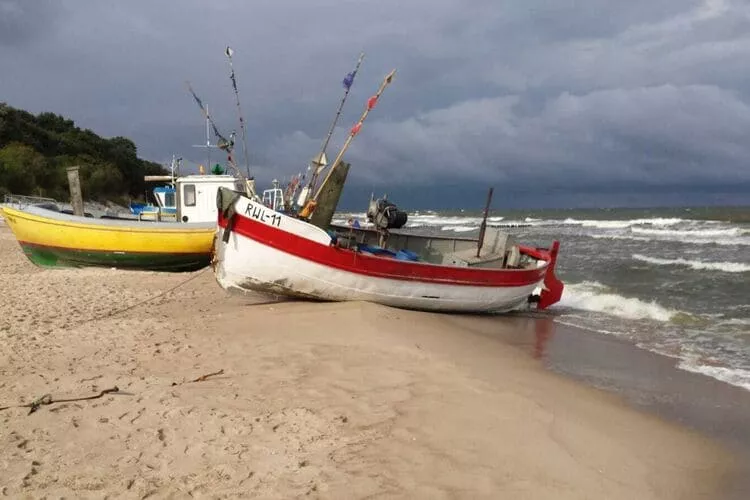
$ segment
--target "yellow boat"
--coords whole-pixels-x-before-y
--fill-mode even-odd
[[[44,267],[80,267],[95,266],[158,271],[193,271],[209,265],[213,239],[216,229],[216,222],[185,223],[163,222],[146,222],[134,220],[102,219],[75,216],[35,206],[17,208],[5,206],[2,210],[6,223],[11,229],[27,257],[35,264]]]

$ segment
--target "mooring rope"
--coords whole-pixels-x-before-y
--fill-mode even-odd
[[[107,319],[131,310],[139,306],[147,303],[164,296],[170,293],[203,275],[211,267],[208,266],[201,270],[194,275],[187,279],[168,289],[153,296],[121,309],[109,312],[101,316],[94,316],[65,327],[62,329],[67,329],[95,321]]]

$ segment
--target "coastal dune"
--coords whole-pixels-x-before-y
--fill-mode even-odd
[[[28,263],[6,225],[0,225],[0,406],[27,404],[48,393],[52,400],[94,396],[111,387],[119,390],[96,399],[42,405],[31,415],[28,407],[0,410],[0,497],[167,497],[358,498],[380,496],[403,498],[520,498],[581,499],[720,498],[726,478],[732,473],[734,457],[716,443],[692,431],[628,407],[616,397],[545,370],[533,354],[544,346],[516,346],[498,339],[522,334],[518,328],[531,328],[541,341],[552,327],[549,322],[418,313],[363,303],[279,302],[265,296],[230,296],[216,285],[210,269],[188,274],[129,272],[108,269],[42,270]]]

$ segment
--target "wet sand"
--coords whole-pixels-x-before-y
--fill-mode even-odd
[[[189,274],[136,273],[105,269],[41,270],[26,261],[7,227],[0,224],[0,406],[29,403],[47,393],[54,399],[90,396],[117,385],[120,391],[94,400],[45,405],[29,416],[27,407],[0,411],[0,496],[89,498],[278,497],[359,498],[377,496],[404,498],[717,498],[738,492],[734,478],[741,470],[741,455],[719,440],[628,403],[628,397],[603,391],[554,370],[577,365],[573,358],[554,366],[553,351],[567,345],[564,333],[546,321],[510,317],[482,318],[403,311],[364,303],[269,302],[267,298],[229,296],[216,285],[210,270]]]

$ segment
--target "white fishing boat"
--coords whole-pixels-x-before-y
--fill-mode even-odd
[[[219,231],[214,242],[213,265],[217,281],[223,288],[260,292],[283,296],[331,301],[361,300],[410,309],[467,312],[505,312],[530,303],[542,310],[560,299],[563,286],[554,273],[559,245],[555,240],[549,248],[535,248],[516,244],[511,236],[489,227],[479,252],[479,239],[418,236],[396,230],[389,231],[389,249],[376,244],[380,236],[374,229],[336,228],[328,232],[304,220],[273,211],[239,193],[220,188],[219,201],[225,205],[218,219]],[[540,288],[542,294],[533,293]]]
[[[480,235],[476,238],[450,238],[414,234],[400,229],[406,222],[408,215],[386,200],[372,200],[368,213],[373,229],[331,226],[331,218],[344,184],[349,165],[342,163],[342,156],[393,76],[392,71],[384,80],[376,94],[368,100],[364,113],[355,125],[319,189],[300,211],[288,214],[275,211],[237,191],[219,189],[217,200],[219,212],[217,237],[214,241],[212,263],[217,281],[223,288],[268,293],[282,296],[330,301],[364,300],[397,307],[425,310],[467,312],[506,312],[526,304],[534,304],[542,310],[560,300],[563,285],[553,274],[560,244],[555,240],[548,249],[518,245],[510,235],[486,226],[492,190],[489,195]]]

